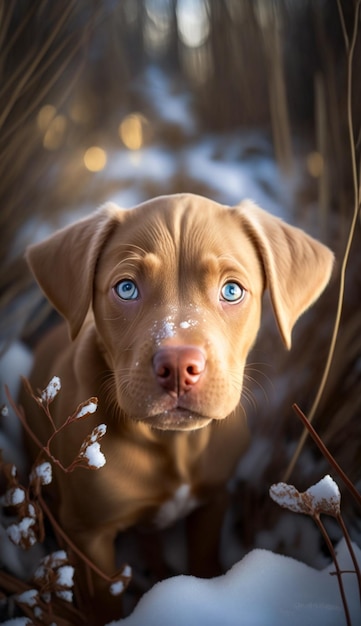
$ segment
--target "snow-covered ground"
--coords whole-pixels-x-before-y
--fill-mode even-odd
[[[157,584],[142,598],[132,614],[126,619],[112,622],[112,626],[215,626],[343,626],[346,622],[337,581],[332,564],[320,572],[291,558],[275,554],[269,551],[257,549],[252,551],[228,571],[225,575],[209,580],[199,579],[188,576],[178,576]],[[361,623],[360,600],[356,576],[348,573],[343,576],[352,625],[357,626]],[[343,540],[336,549],[341,568],[345,570],[353,569],[345,542]],[[361,551],[355,546],[358,561],[361,567]]]

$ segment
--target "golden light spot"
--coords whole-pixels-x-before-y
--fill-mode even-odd
[[[306,160],[306,166],[308,171],[311,176],[315,178],[319,178],[322,174],[324,169],[324,160],[322,156],[319,152],[314,151],[307,155]]]
[[[58,115],[51,121],[45,133],[43,140],[43,147],[48,150],[57,150],[62,144],[64,140],[64,136],[67,124],[66,118],[62,115]]]
[[[131,150],[139,150],[142,146],[144,142],[144,126],[148,123],[146,119],[143,115],[137,113],[133,113],[125,117],[119,126],[118,132],[121,139],[126,147]]]
[[[37,115],[37,125],[40,131],[45,133],[48,127],[52,121],[55,117],[57,112],[55,107],[52,105],[44,105],[39,111]]]
[[[97,146],[93,146],[88,148],[85,153],[83,158],[85,166],[89,171],[93,172],[97,172],[103,170],[107,162],[107,155],[104,149]]]

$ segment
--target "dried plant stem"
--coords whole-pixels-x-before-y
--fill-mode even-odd
[[[309,413],[308,418],[310,424],[313,420],[325,388],[334,355],[343,306],[346,270],[352,243],[360,210],[360,198],[356,157],[355,143],[353,127],[352,104],[352,69],[353,59],[358,30],[359,12],[361,0],[357,0],[355,7],[355,11],[352,38],[350,44],[346,30],[340,0],[337,0],[347,53],[347,122],[349,137],[350,150],[352,173],[354,192],[354,210],[340,272],[340,282],[338,302],[335,321],[328,354],[322,378],[314,401]],[[285,473],[283,480],[287,482],[291,475],[306,441],[308,432],[305,428],[300,438],[296,449]]]
[[[292,408],[296,413],[301,420],[322,453],[332,466],[345,484],[348,489],[358,504],[361,506],[361,495],[350,480],[329,451],[311,424],[306,416],[302,411],[297,404],[293,404]]]
[[[22,425],[26,431],[29,436],[40,449],[42,449],[43,445],[33,432],[27,423],[25,416],[24,410],[16,405],[10,393],[9,389],[7,385],[5,385],[5,393],[8,401],[11,407],[21,422]]]
[[[50,446],[54,438],[65,428],[71,423],[73,417],[69,417],[60,427],[56,427],[52,418],[48,404],[47,406],[41,403],[33,394],[27,379],[22,379],[28,391],[45,413],[51,424],[53,431],[46,444],[41,443],[28,424],[22,407],[18,407],[12,398],[9,389],[7,385],[5,385],[5,391],[9,404],[21,422],[28,435],[40,450],[39,457],[44,453],[46,454],[49,459],[63,471],[67,473],[71,472],[75,469],[82,466],[87,467],[87,462],[82,463],[77,457],[66,468],[58,458],[53,455],[50,449]]]
[[[7,104],[4,108],[0,117],[0,127],[2,127],[13,107],[21,92],[44,57],[47,53],[51,45],[60,31],[61,28],[68,18],[74,7],[74,2],[70,2],[65,8],[60,18],[57,22],[40,50],[33,60],[29,63],[27,58],[25,57],[23,64],[20,64],[15,74],[15,78],[18,78],[15,89],[12,92]]]
[[[49,509],[41,495],[39,495],[39,502],[44,512],[48,518],[53,527],[58,534],[72,551],[92,570],[99,576],[106,581],[110,583],[114,580],[111,577],[107,575],[101,570],[91,561],[87,558],[85,554],[74,544],[68,536],[59,525]]]
[[[59,460],[52,455],[49,448],[49,442],[44,446],[36,436],[28,424],[22,407],[18,407],[13,400],[7,385],[5,385],[5,393],[9,403],[14,412],[20,420],[23,427],[28,435],[40,450],[45,452],[50,459],[57,465],[66,471],[63,467]],[[50,419],[55,430],[55,428],[51,416],[50,415]],[[48,417],[49,417],[48,412],[46,412]],[[54,436],[55,432],[50,439]]]
[[[335,517],[342,531],[349,551],[355,570],[358,582],[360,601],[361,603],[361,573],[356,556],[353,549],[349,534],[342,517],[340,514]]]
[[[312,517],[319,529],[326,543],[331,555],[334,562],[335,567],[343,605],[346,619],[347,626],[352,626],[351,621],[350,615],[348,607],[343,583],[341,570],[339,566],[336,554],[334,548],[327,532],[318,514],[314,514]]]

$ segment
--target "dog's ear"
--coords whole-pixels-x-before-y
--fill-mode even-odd
[[[272,304],[277,323],[284,343],[289,350],[291,346],[291,331],[298,318],[320,295],[326,286],[330,278],[334,260],[334,256],[330,249],[314,239],[298,228],[288,225],[280,219],[261,209],[249,200],[245,200],[235,208],[236,213],[241,216],[242,225],[255,244],[265,271],[266,283],[269,290]]]
[[[80,330],[91,304],[93,289],[93,279],[97,261],[103,245],[123,211],[114,204],[108,203],[88,217],[62,229],[42,242],[28,247],[26,254],[27,261],[39,285],[51,303],[67,321],[72,339],[76,337]]]

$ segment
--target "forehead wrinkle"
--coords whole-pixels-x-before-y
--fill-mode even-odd
[[[225,271],[230,271],[234,269],[239,272],[246,274],[248,274],[248,270],[247,265],[242,259],[238,258],[234,255],[228,254],[222,254],[217,257],[218,262],[221,269]],[[254,259],[253,262],[254,264]]]

